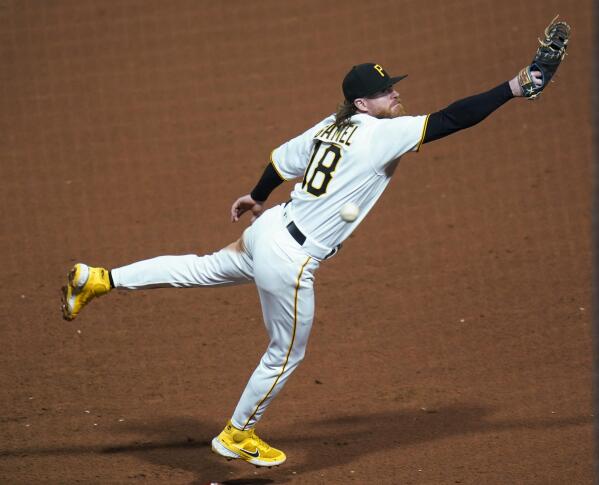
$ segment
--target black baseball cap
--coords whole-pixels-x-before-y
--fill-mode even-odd
[[[343,92],[347,101],[353,101],[358,98],[370,96],[380,91],[383,91],[408,76],[404,75],[394,77],[390,77],[381,65],[372,63],[364,63],[352,67],[345,77],[342,84]]]

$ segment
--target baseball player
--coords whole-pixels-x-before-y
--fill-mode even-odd
[[[220,434],[212,440],[212,450],[228,459],[241,459],[257,466],[271,467],[284,463],[286,454],[262,441],[255,432],[255,427],[274,398],[303,359],[314,316],[314,275],[322,262],[332,257],[369,212],[388,185],[402,155],[419,150],[422,145],[475,125],[513,97],[536,97],[546,86],[558,63],[550,69],[540,61],[538,51],[534,61],[511,80],[483,93],[460,100],[439,111],[427,115],[407,116],[394,85],[406,76],[391,77],[380,64],[367,63],[354,66],[346,75],[342,84],[344,99],[336,114],[327,117],[298,136],[276,148],[260,179],[252,191],[236,200],[231,207],[231,220],[236,223],[244,213],[251,212],[251,223],[236,242],[210,255],[162,256],[109,270],[78,263],[69,272],[67,285],[63,290],[62,310],[65,319],[73,320],[90,300],[116,289],[132,290],[162,287],[188,287],[230,285],[254,282],[258,290],[264,321],[270,340],[269,345],[249,380],[230,419]],[[271,193],[281,182],[297,179],[288,202],[265,210],[264,204]],[[552,42],[561,39],[560,61],[565,51],[569,30],[568,24],[554,21],[545,32]],[[347,202],[359,207],[359,213],[341,217]]]

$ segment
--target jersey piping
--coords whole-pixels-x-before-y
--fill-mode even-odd
[[[276,149],[276,148],[272,150],[270,156],[270,162],[277,174],[281,179],[281,180],[286,181],[291,180],[286,178],[281,174],[281,173],[277,167],[275,162],[273,158],[273,154]]]
[[[297,309],[299,289],[302,275],[307,264],[313,258],[308,257],[301,267],[297,278],[294,299],[294,314],[292,338],[286,356],[285,361],[279,374],[270,389],[258,404],[253,412],[247,420],[242,429],[245,430],[247,425],[257,412],[259,408],[272,392],[283,374],[286,368],[295,340],[297,325]]]
[[[427,114],[426,117],[423,128],[422,133],[422,135],[419,142],[418,143],[415,151],[419,151],[422,144],[426,135],[426,132],[430,115],[431,114]]]

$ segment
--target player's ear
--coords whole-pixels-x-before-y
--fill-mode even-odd
[[[354,100],[354,105],[359,111],[363,112],[367,112],[368,110],[364,98],[358,98]]]

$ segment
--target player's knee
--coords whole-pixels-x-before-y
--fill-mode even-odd
[[[287,360],[287,367],[291,369],[291,370],[298,366],[304,359],[305,355],[305,349],[298,349],[293,351],[289,354],[289,358]]]
[[[262,360],[263,365],[272,370],[280,370],[281,366],[287,369],[292,369],[296,367],[304,360],[305,354],[305,349],[291,349],[284,353],[279,351],[280,347],[276,346],[269,346],[269,348],[263,357]]]

